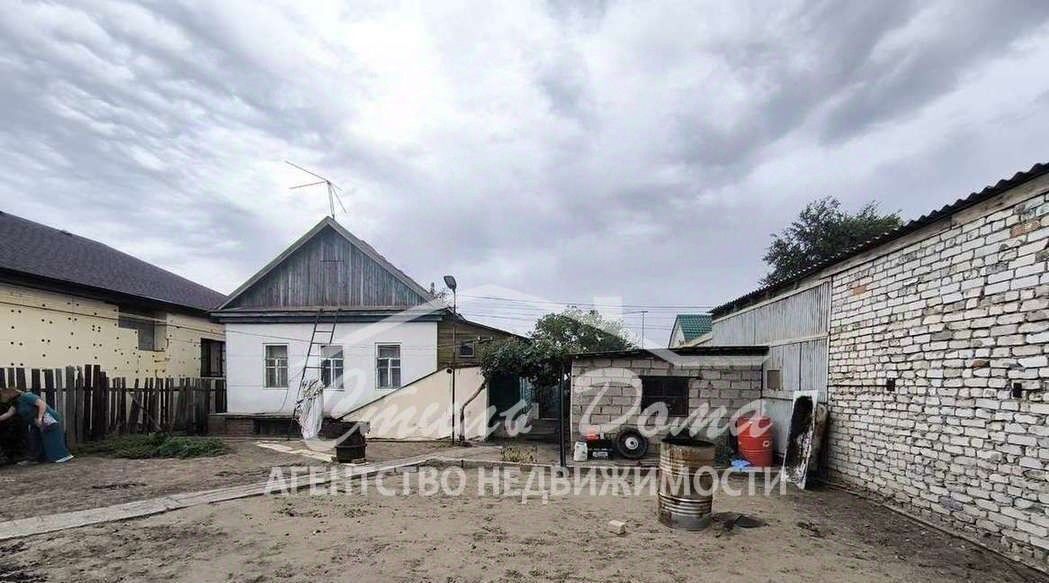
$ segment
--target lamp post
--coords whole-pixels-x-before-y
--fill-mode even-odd
[[[455,278],[451,275],[445,275],[443,279],[446,286],[452,291],[453,295],[452,324],[452,353],[451,380],[451,441],[454,446],[455,440],[455,403],[456,373],[457,355],[458,349],[456,337],[457,319],[457,283]]]

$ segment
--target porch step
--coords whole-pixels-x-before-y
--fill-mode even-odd
[[[530,422],[531,430],[527,433],[514,436],[514,438],[529,441],[557,442],[558,419],[535,419]],[[500,423],[497,428],[493,431],[493,437],[500,438],[510,438],[505,429],[505,424]]]

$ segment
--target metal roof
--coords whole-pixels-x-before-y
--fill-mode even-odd
[[[760,288],[715,307],[711,312],[716,317],[728,314],[758,301],[764,297],[786,288],[833,265],[909,234],[949,216],[992,198],[1024,183],[1049,173],[1049,163],[1037,163],[1029,170],[1016,173],[1012,178],[1000,180],[997,184],[985,188],[906,223],[901,226],[846,250],[831,258],[776,282]]]
[[[677,314],[675,321],[675,325],[680,327],[686,342],[708,333],[712,331],[712,316],[709,314]]]
[[[103,295],[116,294],[128,299],[187,308],[196,311],[206,311],[214,308],[223,302],[225,295],[96,241],[0,211],[0,267],[6,278],[28,283],[46,283],[49,287],[76,288],[76,292]]]
[[[592,352],[583,352],[570,355],[570,359],[574,360],[594,358],[620,358],[643,357],[659,357],[659,353],[668,351],[680,356],[706,355],[717,356],[746,356],[765,355],[769,349],[765,346],[714,346],[700,345],[702,346],[680,347],[669,349],[665,348],[653,349],[632,349],[616,351]]]

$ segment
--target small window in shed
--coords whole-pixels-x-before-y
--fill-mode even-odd
[[[777,369],[766,369],[766,379],[765,388],[768,390],[782,390],[782,379],[781,370]]]
[[[459,345],[458,356],[464,358],[475,358],[475,341],[471,340],[469,341],[464,341]]]
[[[653,403],[663,402],[666,406],[670,416],[688,416],[688,377],[641,376],[642,390],[641,409],[644,410]]]

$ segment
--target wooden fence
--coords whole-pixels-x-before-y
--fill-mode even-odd
[[[181,432],[199,435],[207,434],[209,414],[226,412],[226,392],[224,379],[181,378],[157,378],[135,379],[129,383],[125,378],[109,378],[97,364],[59,369],[0,368],[0,387],[11,387],[30,391],[40,396],[62,416],[69,445],[102,439],[110,435],[158,432]]]

